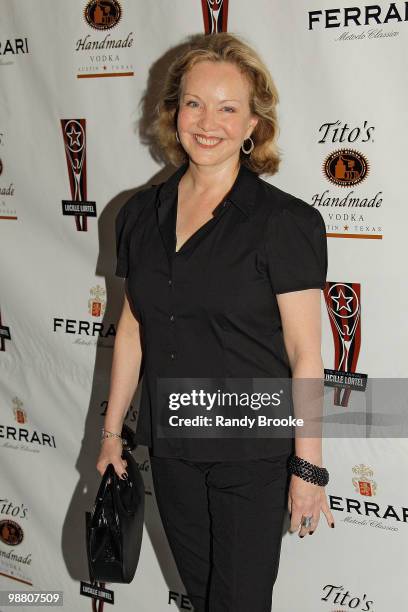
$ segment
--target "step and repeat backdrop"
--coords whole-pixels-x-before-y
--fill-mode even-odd
[[[200,32],[230,31],[244,37],[264,58],[279,88],[280,147],[284,157],[278,174],[265,179],[320,209],[326,223],[329,253],[328,283],[322,295],[323,356],[327,379],[331,413],[357,425],[353,435],[324,438],[324,461],[331,477],[326,490],[337,527],[330,530],[322,513],[316,534],[303,540],[285,530],[273,608],[277,612],[384,612],[407,609],[406,587],[408,532],[408,445],[402,424],[401,433],[370,435],[370,426],[378,412],[393,412],[392,389],[378,411],[366,393],[373,381],[402,381],[407,373],[405,350],[407,342],[406,232],[408,217],[405,189],[407,126],[408,2],[350,3],[338,0],[153,0],[0,0],[0,221],[1,245],[0,344],[0,464],[0,591],[63,591],[63,610],[91,610],[91,599],[80,593],[80,582],[89,580],[85,549],[85,511],[92,508],[100,478],[95,466],[108,394],[112,349],[124,292],[123,281],[115,276],[114,218],[123,202],[140,187],[164,180],[176,169],[166,164],[151,136],[150,125],[165,73],[187,36]],[[134,581],[128,585],[112,585],[116,610],[144,612],[193,609],[174,563],[156,508],[147,448],[139,447],[135,454],[145,482],[146,514],[141,559]],[[137,426],[140,386],[125,419],[131,427]]]

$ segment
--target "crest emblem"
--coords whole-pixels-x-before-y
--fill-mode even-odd
[[[106,292],[104,288],[98,285],[90,290],[90,298],[88,301],[88,311],[91,316],[98,317],[104,315],[106,302],[104,298]]]
[[[16,422],[20,424],[25,424],[27,421],[27,414],[25,410],[23,408],[23,403],[17,396],[12,399],[13,407],[13,411]]]
[[[365,496],[373,496],[376,494],[377,486],[376,482],[371,478],[374,473],[372,469],[367,466],[363,464],[358,465],[353,467],[352,470],[357,476],[352,479],[353,484],[355,489],[358,494]]]

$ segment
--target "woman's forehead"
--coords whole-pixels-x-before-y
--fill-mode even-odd
[[[200,61],[190,68],[184,75],[182,82],[182,87],[183,93],[189,93],[199,95],[199,91],[206,92],[215,87],[221,92],[224,91],[228,94],[228,99],[235,99],[239,100],[243,99],[248,91],[249,87],[248,81],[236,65],[230,62],[220,62]],[[209,88],[209,82],[211,79],[211,88]]]

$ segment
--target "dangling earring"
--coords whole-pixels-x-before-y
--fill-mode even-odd
[[[179,139],[177,129],[176,131],[176,139],[180,144],[180,140]]]
[[[241,150],[246,154],[250,154],[254,148],[254,143],[251,137],[247,137],[249,138],[245,139],[241,146]],[[244,147],[245,140],[250,140],[251,144],[249,150],[246,150]]]

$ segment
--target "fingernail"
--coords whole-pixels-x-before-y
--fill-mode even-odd
[[[126,472],[124,475],[123,473],[123,478],[126,479],[128,478],[128,476]]]
[[[313,531],[311,531],[310,530],[309,535],[311,535],[315,532]]]
[[[333,523],[331,523],[331,528],[334,528],[335,526],[335,524]]]

